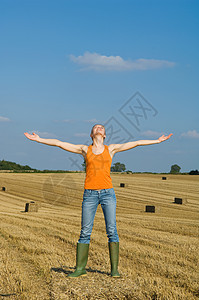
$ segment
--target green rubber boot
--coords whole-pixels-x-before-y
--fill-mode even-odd
[[[66,277],[73,278],[81,276],[86,276],[87,274],[85,269],[87,262],[88,258],[89,244],[79,243],[77,243],[76,256],[76,270],[72,273],[67,275],[69,276]]]
[[[109,252],[111,265],[111,276],[114,277],[121,277],[118,271],[119,252],[119,242],[109,242],[108,244],[109,248]]]

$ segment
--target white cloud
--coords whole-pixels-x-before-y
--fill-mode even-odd
[[[85,120],[85,122],[92,123],[96,123],[100,122],[100,121],[94,118],[94,119]]]
[[[11,120],[9,118],[0,116],[0,122],[9,122]]]
[[[191,138],[195,138],[198,139],[199,137],[199,133],[195,130],[190,131],[192,130],[189,131],[181,134],[181,137]]]
[[[68,123],[72,124],[73,123],[77,123],[78,121],[74,119],[64,119],[62,120],[54,120],[55,123]]]
[[[142,131],[142,135],[150,137],[159,137],[164,134],[156,131],[148,130],[143,132]]]
[[[58,137],[54,134],[49,132],[43,132],[36,130],[32,130],[27,132],[30,134],[34,133],[33,132],[37,134],[42,137],[47,137],[54,138]]]
[[[98,121],[100,125],[102,123],[101,121],[96,119],[97,118],[93,118],[93,119],[82,120],[68,119],[58,120],[60,121],[56,120],[54,121],[57,122],[71,123],[70,124],[81,122],[92,123],[98,123]]]
[[[78,137],[89,137],[88,133],[75,133],[74,135]]]
[[[68,123],[72,123],[76,122],[76,120],[70,119],[64,119],[63,122]]]
[[[96,53],[85,52],[82,56],[78,56],[70,55],[70,59],[75,63],[80,64],[78,65],[84,66],[81,70],[112,71],[117,71],[140,70],[145,70],[162,68],[169,67],[173,67],[176,63],[165,60],[147,59],[142,58],[135,60],[124,60],[122,57],[118,56],[107,56]]]

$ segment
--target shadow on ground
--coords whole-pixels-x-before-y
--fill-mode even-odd
[[[68,274],[66,275],[73,273],[73,271],[76,269],[73,267],[67,267],[63,266],[65,267],[57,267],[57,268],[55,267],[51,268],[51,271],[55,271],[53,272]],[[111,274],[109,273],[98,270],[90,268],[86,268],[86,271],[90,273],[95,273],[109,275]],[[71,270],[66,270],[69,269]]]
[[[14,293],[10,294],[0,294],[1,297],[5,297],[16,296],[16,294]]]

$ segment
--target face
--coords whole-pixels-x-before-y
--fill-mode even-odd
[[[99,134],[103,135],[104,139],[106,137],[105,130],[104,126],[99,124],[96,124],[93,128],[91,134],[91,139],[92,137],[93,136],[99,133]]]

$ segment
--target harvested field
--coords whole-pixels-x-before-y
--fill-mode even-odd
[[[104,218],[100,205],[97,210],[91,239],[87,269],[87,276],[82,278],[68,279],[67,274],[73,271],[75,267],[76,244],[79,237],[81,218],[81,206],[85,174],[81,173],[28,173],[24,174],[14,173],[0,173],[0,180],[1,188],[6,187],[6,191],[0,190],[0,295],[0,299],[22,299],[26,300],[39,299],[44,300],[53,299],[57,300],[74,299],[185,299],[198,299],[199,295],[198,261],[199,231],[199,175],[171,175],[166,174],[167,180],[162,180],[162,174],[111,174],[117,199],[117,225],[120,242],[120,254],[119,271],[123,277],[116,279],[110,277],[110,266]],[[25,203],[35,201],[39,206],[38,212],[25,212]],[[155,205],[155,213],[145,213],[145,205]],[[174,203],[174,197],[183,199],[183,205]],[[120,182],[125,183],[125,187],[120,187]]]

